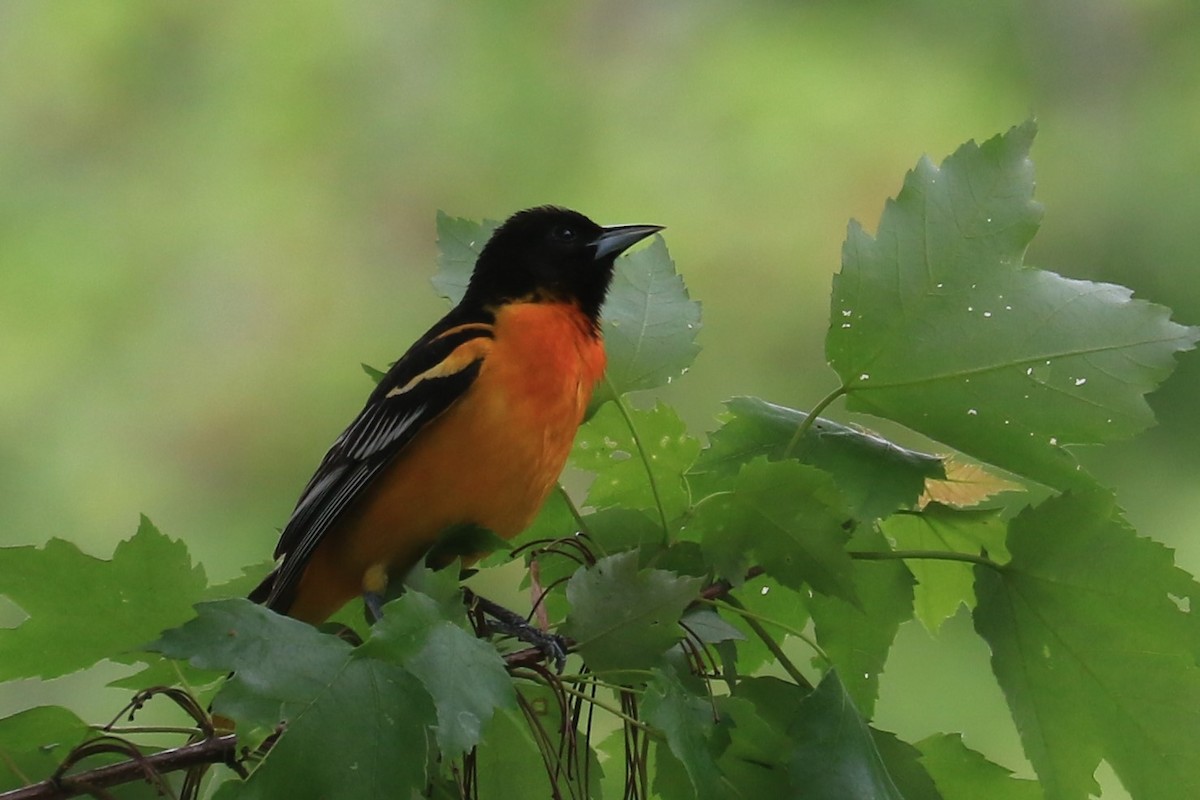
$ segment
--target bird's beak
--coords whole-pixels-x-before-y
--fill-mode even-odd
[[[658,231],[662,230],[664,226],[652,225],[622,225],[603,228],[601,234],[591,243],[596,247],[594,259],[599,260],[609,257],[615,257],[636,243]]]

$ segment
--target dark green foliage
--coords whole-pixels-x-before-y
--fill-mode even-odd
[[[577,642],[577,647],[589,668],[598,673],[648,669],[658,663],[663,655],[684,634],[678,623],[684,609],[696,596],[701,586],[700,579],[677,576],[664,570],[638,570],[636,552],[627,552],[602,559],[590,569],[580,569],[567,584],[566,595],[571,609],[563,625],[563,633]]]
[[[807,416],[802,412],[753,397],[735,397],[725,403],[729,413],[722,427],[709,435],[710,446],[705,449],[688,475],[694,486],[716,490],[743,465],[761,455],[775,461],[788,456],[832,474],[856,515],[860,519],[883,517],[898,509],[914,505],[924,489],[926,479],[943,476],[941,460],[934,456],[910,450],[869,432],[818,418],[793,446],[794,435]]]
[[[831,475],[812,467],[791,462],[769,462],[760,458],[742,468],[728,489],[698,504],[684,534],[698,540],[717,574],[738,583],[749,566],[757,564],[784,585],[797,591],[807,583],[820,592],[855,600],[851,560],[845,549],[851,514]]]

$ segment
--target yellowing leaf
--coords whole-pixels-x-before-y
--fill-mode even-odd
[[[983,466],[951,455],[944,458],[945,478],[926,478],[925,488],[917,504],[922,509],[932,502],[956,508],[967,508],[977,505],[993,495],[1006,491],[1020,490],[1021,486],[990,471]]]

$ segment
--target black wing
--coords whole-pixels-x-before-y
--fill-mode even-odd
[[[336,440],[305,487],[282,533],[274,555],[284,560],[251,597],[265,602],[273,609],[285,613],[292,604],[296,588],[311,555],[325,535],[409,441],[464,394],[476,378],[493,335],[492,319],[455,310],[428,332],[397,361],[379,383],[358,416]]]

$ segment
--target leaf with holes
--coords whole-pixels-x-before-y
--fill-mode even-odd
[[[0,793],[19,788],[27,783],[43,780],[49,777],[73,748],[83,742],[92,732],[89,726],[72,712],[60,706],[37,706],[0,719]]]
[[[637,435],[636,439],[617,403],[604,405],[579,431],[571,457],[571,465],[596,475],[587,497],[588,504],[600,509],[618,507],[656,511],[660,500],[666,520],[675,520],[689,505],[688,491],[682,475],[691,466],[700,450],[699,442],[687,434],[686,427],[673,409],[661,403],[649,410],[627,409]],[[647,469],[653,477],[653,484],[648,476]]]

